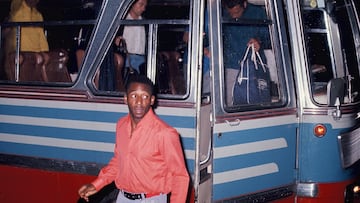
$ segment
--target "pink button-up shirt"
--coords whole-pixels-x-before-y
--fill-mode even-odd
[[[170,199],[171,203],[182,203],[186,201],[189,183],[189,176],[186,167],[182,149],[177,131],[158,118],[151,109],[138,124],[135,129],[131,133],[131,122],[129,114],[118,121],[116,129],[116,143],[114,156],[106,167],[101,170],[97,179],[92,183],[98,190],[115,180],[116,187],[132,193],[162,194],[171,194]]]

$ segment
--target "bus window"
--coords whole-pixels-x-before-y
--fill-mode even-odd
[[[63,1],[56,3],[40,0],[33,11],[40,17],[31,20],[25,16],[19,14],[28,4],[15,4],[23,1],[9,1],[7,17],[3,20],[1,34],[3,40],[1,44],[1,71],[2,75],[1,80],[8,83],[14,83],[38,85],[60,85],[58,84],[70,85],[74,82],[81,65],[82,58],[77,52],[77,50],[86,48],[88,40],[92,32],[92,28],[102,3],[102,1],[87,1],[75,0],[71,1]],[[37,35],[41,37],[41,42],[38,38]]]
[[[186,46],[182,36],[189,27],[189,2],[181,2],[177,4],[173,2],[159,1],[139,1],[134,3],[121,21],[118,32],[114,36],[113,42],[96,73],[94,77],[94,84],[99,94],[106,94],[109,92],[123,92],[127,80],[133,74],[145,74],[154,80],[157,92],[160,97],[182,97],[187,93],[186,73],[187,66],[184,60],[184,51]],[[130,17],[131,10],[140,2],[146,2],[147,4],[143,11],[142,15],[136,18]],[[126,52],[122,52],[123,48],[119,48],[119,41],[126,43]]]
[[[280,84],[279,75],[280,68],[276,66],[274,43],[270,36],[270,29],[272,22],[267,15],[264,1],[256,1],[256,4],[251,1],[238,1],[238,3],[232,3],[235,1],[222,0],[222,23],[224,78],[225,80],[224,85],[225,91],[224,102],[228,111],[234,111],[249,109],[257,109],[272,106],[276,104],[279,105],[281,101],[281,92],[280,88],[285,86]],[[256,62],[252,59],[256,58]]]
[[[344,1],[336,1],[336,2],[325,4],[311,4],[305,1],[302,12],[303,16],[304,31],[309,71],[308,71],[310,80],[312,93],[314,101],[319,104],[328,104],[328,99],[329,93],[328,84],[333,79],[342,79],[345,91],[343,95],[339,95],[340,102],[345,103],[349,103],[359,101],[358,92],[355,92],[355,87],[359,86],[360,81],[357,57],[359,50],[355,50],[360,44],[354,39],[359,38],[359,28],[357,24],[351,23],[348,18],[344,18],[340,16],[348,16],[354,20],[359,13],[346,6]]]
[[[186,92],[186,85],[185,81],[186,75],[186,71],[184,71],[187,67],[187,60],[184,60],[184,48],[183,35],[186,29],[185,25],[160,25],[159,27],[157,41],[158,41],[157,52],[157,63],[156,82],[158,89],[158,93],[167,94],[184,95]],[[171,36],[173,37],[166,37]]]

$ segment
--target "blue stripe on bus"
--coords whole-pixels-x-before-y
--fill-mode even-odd
[[[115,132],[94,131],[90,130],[85,130],[62,128],[53,127],[33,126],[17,124],[8,124],[0,123],[1,133],[23,135],[41,137],[54,138],[74,140],[89,141],[98,142],[115,143]],[[194,142],[194,138],[181,137],[181,141],[184,149],[193,150],[195,149]]]
[[[68,160],[79,161],[94,162],[104,164],[106,164],[114,154],[111,152],[103,152],[97,151],[83,150],[67,148],[54,147],[35,145],[4,142],[0,142],[0,148],[2,153],[9,154],[14,154],[18,155],[31,156],[43,158],[57,159]]]
[[[88,150],[82,150],[66,148],[55,147],[43,146],[27,144],[22,144],[6,142],[0,142],[0,147],[1,153],[6,154],[10,154],[28,156],[43,158],[65,160],[70,161],[68,160],[83,162],[87,162],[103,164],[107,164],[114,154],[111,152],[103,152]],[[195,161],[191,159],[187,159],[186,164],[188,168],[188,173],[193,174],[194,172],[194,167]]]
[[[17,124],[8,124],[0,123],[0,128],[2,133],[25,135],[44,137],[59,138],[65,139],[80,140],[103,142],[115,143],[115,132],[109,132],[89,130],[72,129],[66,128],[49,127],[39,126],[33,126]]]
[[[183,116],[174,116],[164,115],[160,115],[158,116],[162,119],[170,126],[178,128],[195,128],[196,121],[195,118],[191,117]]]
[[[261,152],[259,152],[243,155],[224,158],[216,159],[214,161],[213,171],[216,173],[233,170],[250,167],[263,164],[270,163],[276,163],[281,170],[281,168],[292,169],[295,167],[295,163],[293,159],[291,159],[295,157],[295,152],[294,148],[285,148],[283,149],[279,149]],[[288,154],[285,157],[284,154]],[[286,175],[292,175],[291,173]],[[286,171],[283,171],[283,175],[284,173]]]
[[[274,138],[279,137],[284,137],[287,135],[292,136],[291,139],[294,139],[296,134],[295,129],[296,131],[296,124],[287,124],[289,125],[284,125],[274,126],[262,128],[257,128],[248,130],[244,130],[231,132],[221,133],[221,136],[215,136],[214,139],[214,147],[221,147],[228,146],[245,143],[249,142],[265,140]],[[271,137],[268,135],[272,135]]]
[[[127,112],[122,113],[118,112],[95,111],[87,110],[65,109],[36,107],[20,106],[4,105],[0,105],[1,114],[6,115],[21,116],[38,117],[45,118],[64,119],[73,120],[90,121],[105,122],[116,123],[119,119],[127,114]],[[160,115],[158,116],[171,126],[181,128],[195,128],[195,118],[187,116],[182,116]]]
[[[22,106],[0,105],[1,113],[8,115],[24,116],[35,117],[50,118],[63,119],[74,120],[93,121],[108,122],[115,123],[118,119],[126,114],[126,113],[98,111],[84,110],[66,109],[52,108],[34,107]],[[100,115],[102,116],[95,116]]]

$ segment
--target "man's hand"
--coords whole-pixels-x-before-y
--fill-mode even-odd
[[[89,199],[89,195],[90,196],[96,193],[97,191],[95,187],[93,187],[95,186],[91,184],[88,184],[84,185],[80,188],[78,192],[81,198],[85,199],[88,203]]]
[[[259,40],[254,38],[251,38],[248,43],[247,45],[250,46],[248,45],[254,44],[254,47],[255,51],[259,51],[261,47],[261,44]]]

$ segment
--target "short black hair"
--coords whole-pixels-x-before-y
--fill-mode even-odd
[[[131,83],[140,83],[148,86],[151,92],[150,93],[152,96],[154,92],[154,85],[152,81],[146,76],[141,74],[134,74],[130,76],[126,84],[125,85],[126,92],[128,92],[129,86],[130,88]]]
[[[246,2],[246,0],[223,0],[223,4],[226,8],[230,8],[230,9],[237,5],[240,5],[242,7],[244,6],[244,2]]]

